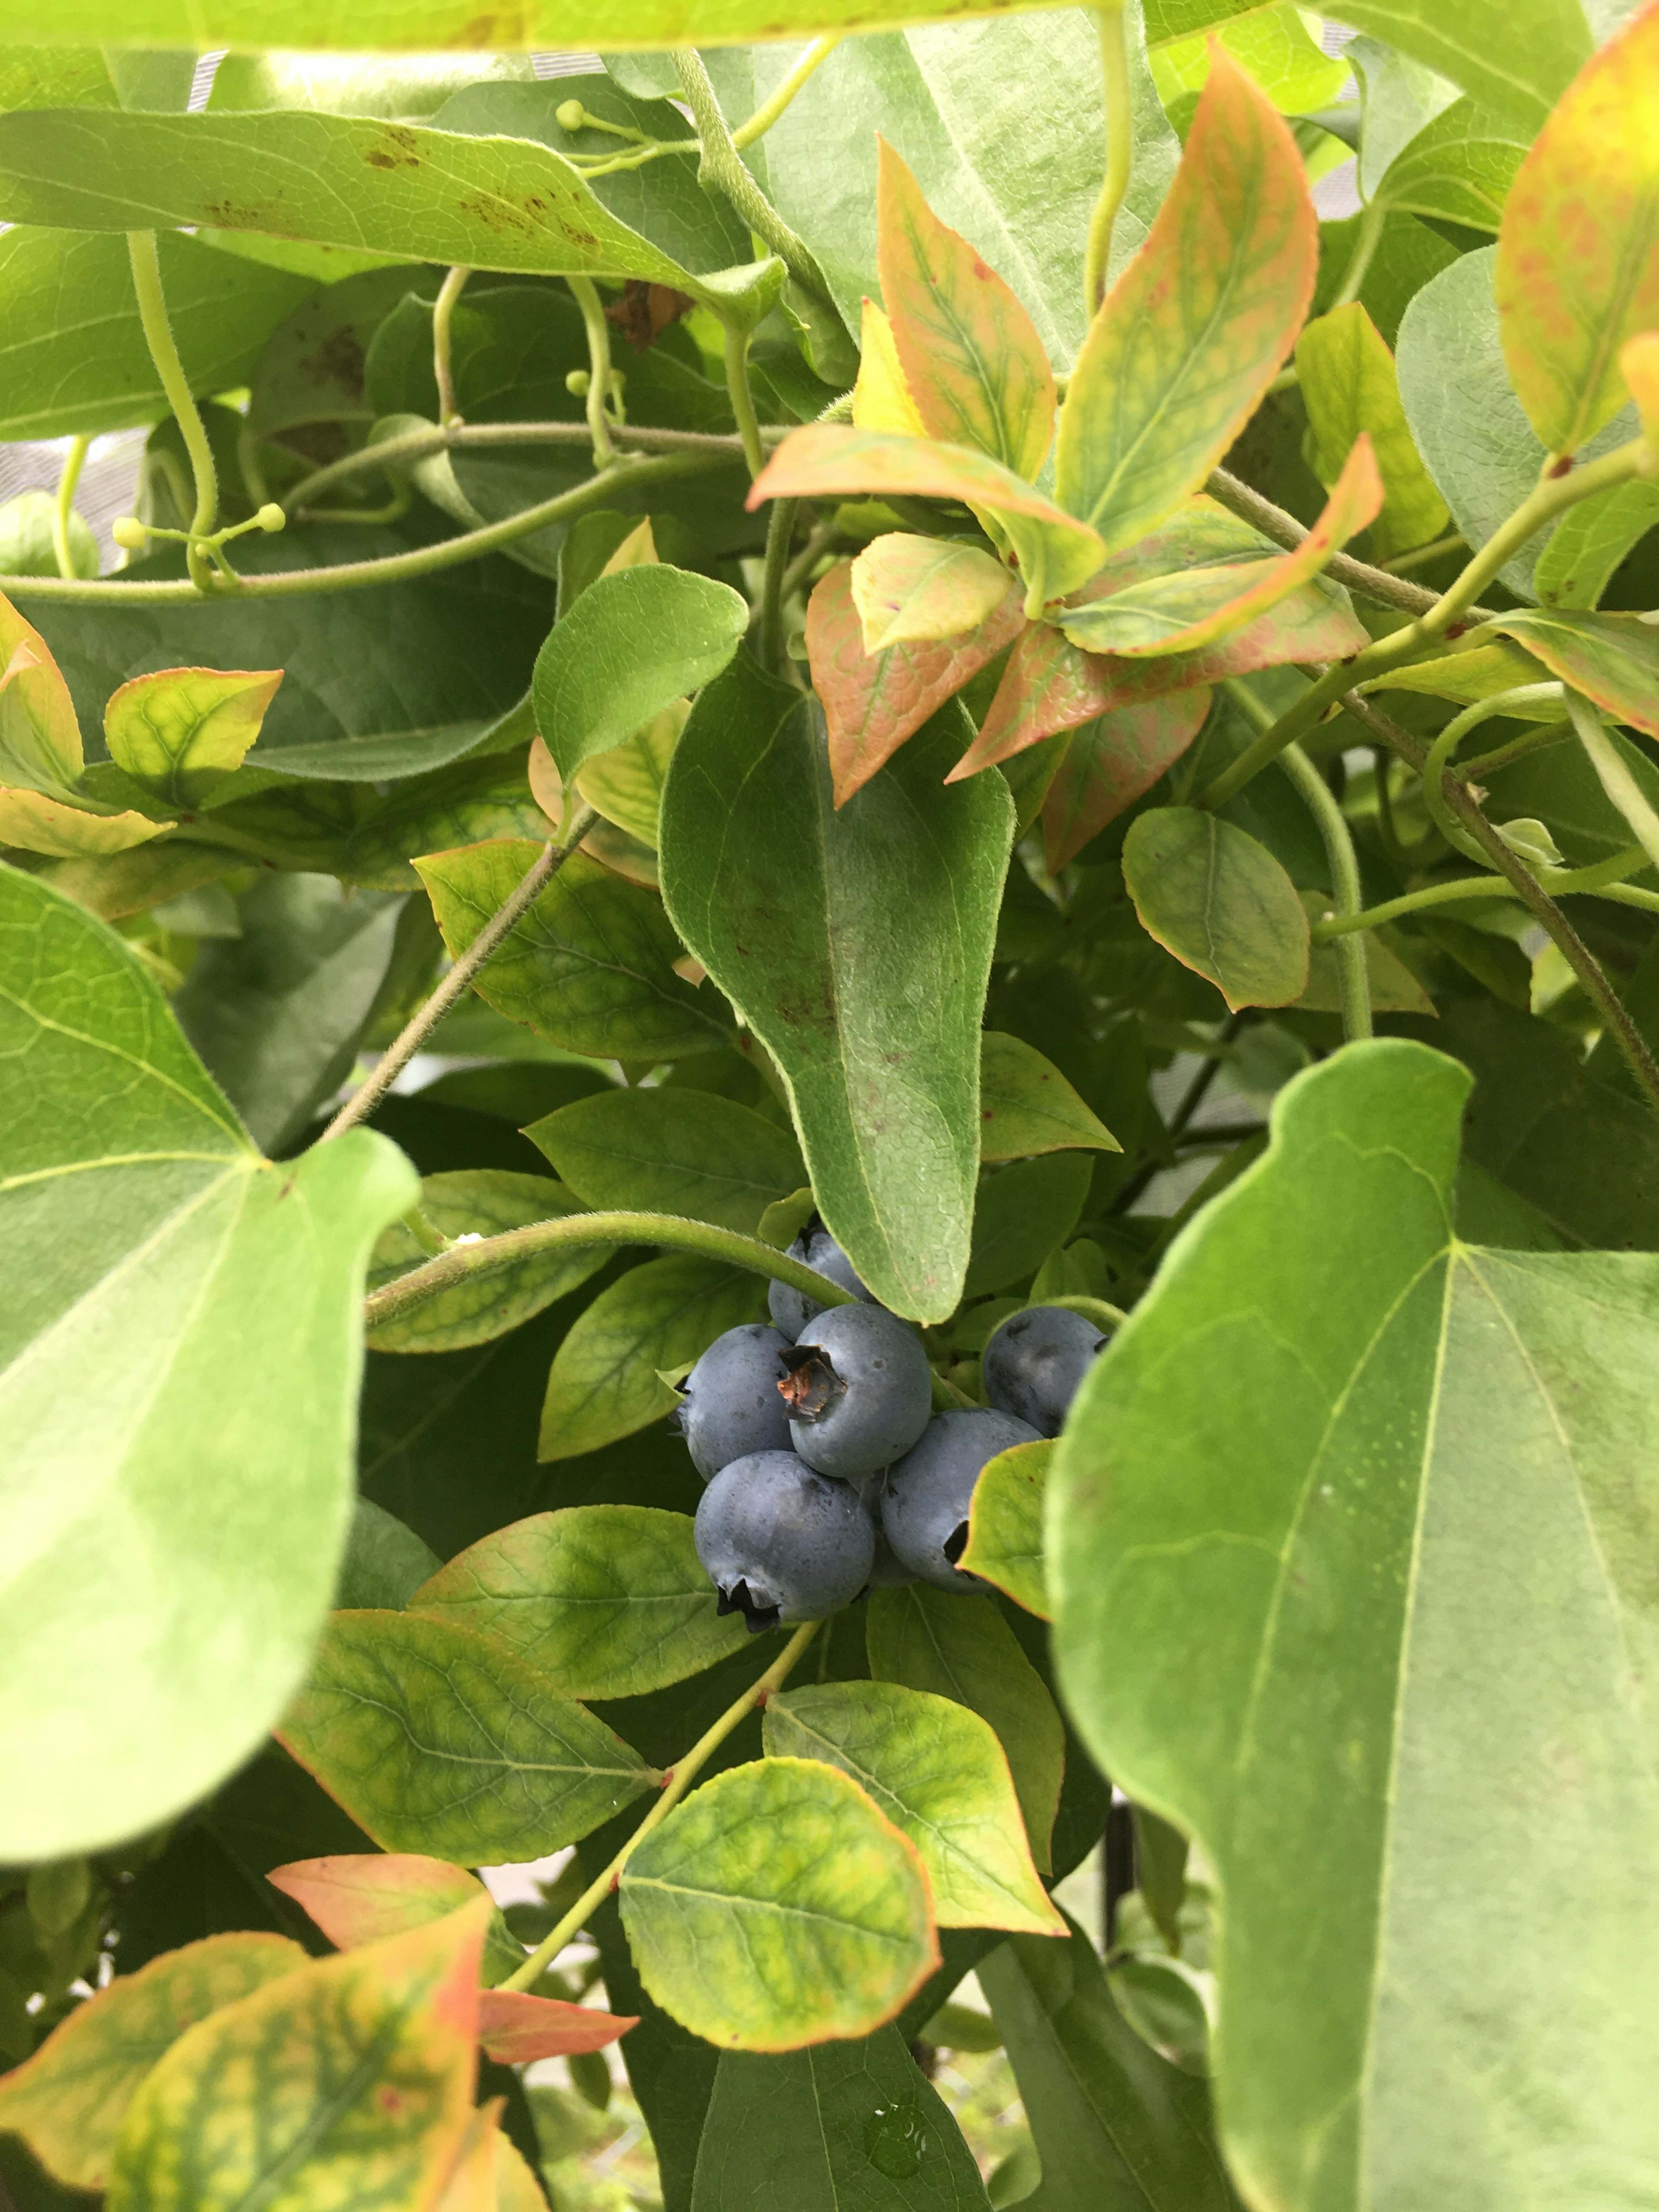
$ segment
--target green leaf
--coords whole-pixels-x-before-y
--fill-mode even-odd
[[[1528,152],[1505,208],[1496,257],[1494,284],[1505,361],[1513,386],[1540,441],[1552,454],[1574,454],[1624,406],[1630,395],[1617,358],[1625,341],[1659,325],[1659,158],[1649,125],[1650,87],[1659,57],[1659,24],[1645,14],[1634,19],[1583,66]]]
[[[335,1609],[402,1609],[416,1589],[441,1565],[435,1552],[398,1518],[365,1496],[357,1498],[335,1595]]]
[[[1336,101],[1349,75],[1346,57],[1329,58],[1314,41],[1298,9],[1282,3],[1243,12],[1206,7],[1203,12],[1213,18],[1218,12],[1237,16],[1220,31],[1217,43],[1283,113],[1292,115],[1324,108]],[[1172,106],[1183,93],[1198,92],[1208,77],[1212,41],[1200,33],[1163,46],[1152,59],[1152,75],[1167,106]]]
[[[524,1133],[545,1153],[565,1183],[592,1207],[641,1210],[677,1215],[755,1233],[767,1208],[800,1188],[805,1179],[799,1151],[789,1132],[730,1099],[690,1088],[609,1091],[582,1098],[534,1123]]]
[[[1012,815],[1007,793],[988,780],[960,793],[941,787],[940,773],[967,733],[960,709],[947,708],[873,782],[835,811],[825,745],[803,695],[740,660],[700,698],[672,759],[662,813],[664,896],[681,934],[771,1054],[785,1078],[811,1183],[827,1224],[878,1299],[915,1320],[944,1319],[957,1305],[968,1254],[978,1141],[979,1030]]]
[[[58,574],[55,538],[57,503],[53,495],[40,490],[22,492],[0,504],[0,575],[55,575]],[[96,539],[77,510],[71,510],[68,530],[72,573],[80,579],[96,577],[101,561]]]
[[[410,1611],[334,1613],[317,1650],[308,1680],[285,1715],[279,1735],[285,1746],[385,1850],[423,1853],[466,1866],[536,1857],[584,1836],[654,1783],[653,1770],[585,1708],[558,1694],[511,1648],[441,1620]]]
[[[1654,2119],[1641,2090],[1654,2019],[1655,1935],[1639,1900],[1653,1878],[1652,1730],[1638,1680],[1652,1611],[1642,1565],[1655,1508],[1653,1362],[1659,1351],[1659,1271],[1646,1255],[1491,1251],[1459,1244],[1449,1224],[1466,1073],[1416,1043],[1382,1040],[1346,1048],[1279,1093],[1269,1154],[1199,1217],[1085,1387],[1057,1455],[1051,1508],[1057,1647],[1069,1708],[1119,1786],[1194,1835],[1223,1890],[1215,2064],[1228,2154],[1260,2198],[1332,2207],[1449,2201],[1476,2170],[1507,2200],[1583,2197],[1612,2159],[1636,2172],[1655,2157]],[[1444,2095],[1431,2086],[1479,2075],[1480,2096]]]
[[[1236,2212],[1238,2204],[1215,2144],[1207,2083],[1188,2076],[1150,2051],[1119,2012],[1093,1944],[1075,1924],[1063,1946],[1024,1936],[1010,1939],[980,1965],[980,1975],[1015,2074],[1041,2161],[1042,2179],[1035,2192],[1020,2201],[1035,2212]]]
[[[989,1723],[1006,1754],[1035,1862],[1046,1871],[1064,1766],[1064,1728],[1050,1696],[992,1600],[914,1585],[872,1590],[868,1607],[866,1636],[872,1677],[953,1699]]]
[[[717,1775],[675,1809],[629,1859],[620,1882],[623,1922],[645,1988],[670,2014],[723,2048],[769,2051],[871,2033],[894,2015],[939,1963],[925,1877],[915,1849],[857,1784],[840,1771],[807,1759],[769,1759]]]
[[[30,877],[3,869],[0,883],[0,1193],[14,1273],[1,1339],[0,1425],[10,1439],[3,1554],[9,1583],[0,1641],[0,1765],[12,1780],[0,1814],[0,1855],[12,1863],[56,1857],[134,1834],[199,1797],[252,1750],[300,1680],[331,1589],[350,1512],[349,1449],[360,1365],[362,1268],[374,1235],[412,1199],[413,1175],[386,1140],[360,1132],[280,1170],[262,1161],[185,1042],[156,987],[111,931]]]
[[[989,1030],[981,1037],[981,1159],[987,1164],[1074,1148],[1121,1151],[1119,1144],[1053,1063],[1021,1038]]]
[[[986,623],[1017,587],[1006,569],[989,554],[964,543],[889,532],[874,539],[853,562],[849,586],[860,617],[864,652],[872,659],[892,645],[955,640]]]
[[[439,1352],[497,1339],[580,1285],[604,1266],[610,1252],[604,1246],[572,1246],[545,1250],[481,1277],[468,1279],[368,1334],[370,1348],[381,1352]],[[473,1170],[440,1174],[422,1180],[420,1206],[431,1225],[447,1238],[491,1236],[585,1210],[580,1199],[549,1178],[501,1170]],[[401,1220],[384,1231],[372,1259],[368,1288],[380,1288],[430,1256]]]
[[[1505,641],[1501,641],[1395,670],[1358,687],[1362,691],[1398,690],[1418,692],[1463,703],[1473,703],[1506,690],[1547,682],[1549,675],[1540,661]],[[1563,719],[1563,708],[1558,699],[1516,703],[1511,710],[1512,719],[1553,723]]]
[[[4,368],[0,440],[42,439],[150,424],[170,411],[140,325],[125,239],[99,230],[15,228],[0,237],[0,358]],[[311,282],[249,263],[231,261],[194,239],[169,229],[157,240],[170,322],[191,389],[199,397],[233,388],[251,378],[267,337],[306,298]]]
[[[1499,228],[1504,204],[1525,153],[1524,128],[1510,127],[1465,99],[1436,115],[1395,158],[1372,194],[1372,204],[1492,232]]]
[[[991,1583],[1027,1611],[1045,1620],[1051,1617],[1043,1561],[1042,1516],[1048,1468],[1054,1446],[1047,1440],[1014,1446],[988,1461],[975,1485],[970,1504],[969,1541],[959,1563],[963,1572],[975,1574]]]
[[[538,730],[562,776],[569,778],[590,757],[608,752],[684,695],[699,690],[727,665],[749,623],[747,601],[726,585],[665,565],[638,566],[599,577],[552,630],[537,661],[532,695]]]
[[[162,1955],[73,2008],[27,2062],[0,2080],[0,2131],[20,2136],[54,2178],[76,2189],[103,2190],[109,2183],[112,2153],[126,2108],[145,2077],[184,2032],[216,2012],[305,1965],[307,1956],[298,1945],[282,1936],[262,1933],[220,1934]]]
[[[1133,822],[1123,848],[1123,874],[1144,928],[1185,964],[1218,986],[1231,1011],[1248,1005],[1286,1005],[1298,998],[1307,984],[1309,923],[1291,879],[1267,848],[1231,823],[1194,808],[1157,809]]]
[[[1155,783],[1185,750],[1201,729],[1210,710],[1211,691],[1206,687],[1170,691],[1141,704],[1121,707],[1074,727],[1043,797],[1042,811],[1046,864],[1056,874],[1095,836]]]
[[[1595,607],[1624,558],[1659,522],[1659,486],[1638,479],[1579,503],[1563,515],[1534,565],[1534,586],[1541,605],[1580,609]]]
[[[564,1696],[612,1699],[644,1694],[692,1676],[746,1644],[748,1634],[739,1616],[717,1617],[715,1594],[697,1557],[689,1516],[636,1505],[592,1505],[542,1514],[485,1537],[434,1575],[414,1601],[414,1610],[484,1634],[515,1650]]]
[[[1077,1224],[1090,1188],[1094,1167],[1086,1156],[1069,1150],[1016,1162],[981,1178],[977,1194],[970,1256],[963,1288],[967,1296],[977,1297],[1026,1279],[1064,1242]]]
[[[1500,0],[1466,0],[1454,10],[1430,0],[1346,0],[1344,20],[1450,81],[1491,109],[1535,131],[1590,52],[1590,35],[1577,0],[1532,0],[1520,14]]]
[[[747,2212],[756,2205],[775,2203],[794,2212],[982,2212],[987,2199],[974,2160],[949,2109],[915,2063],[898,2030],[889,2026],[866,2039],[832,2041],[782,2056],[723,2052],[698,2149],[691,2212]]]
[[[471,2117],[476,2062],[478,1965],[489,1902],[483,1897],[448,1918],[337,1957],[317,1960],[218,2012],[179,2039],[137,2093],[118,2136],[109,2202],[111,2212],[228,2212],[253,2200],[410,2206],[431,2202]]]
[[[1295,357],[1300,387],[1314,435],[1318,475],[1328,485],[1334,483],[1360,432],[1370,437],[1385,491],[1384,505],[1370,524],[1370,550],[1378,561],[1443,535],[1450,517],[1445,501],[1422,465],[1401,403],[1393,356],[1364,307],[1356,301],[1306,325],[1297,342]]]
[[[528,54],[471,52],[410,54],[391,62],[380,54],[298,52],[234,52],[225,55],[215,73],[207,103],[208,112],[305,109],[407,121],[432,116],[453,94],[486,80],[522,81],[532,75]],[[35,100],[31,106],[68,104]]]
[[[579,853],[570,857],[484,968],[475,988],[489,1005],[568,1051],[651,1062],[714,1048],[726,1042],[726,1032],[695,990],[673,971],[680,946],[656,897]],[[463,951],[511,894],[537,857],[537,847],[526,842],[499,839],[422,859],[418,866],[452,954]]]
[[[768,1700],[763,1732],[768,1757],[819,1760],[851,1776],[915,1847],[927,1875],[935,1920],[941,1926],[987,1926],[1044,1935],[1061,1934],[1063,1926],[1040,1882],[1025,1841],[1006,1757],[988,1723],[948,1698],[890,1683],[854,1681],[805,1687]]]
[[[1496,626],[1517,641],[1555,676],[1589,696],[1618,720],[1651,735],[1659,735],[1659,635],[1638,616],[1540,608],[1498,616]]]
[[[1096,526],[1109,552],[1133,544],[1196,491],[1254,410],[1288,353],[1310,299],[1317,265],[1317,227],[1300,157],[1283,122],[1224,58],[1211,70],[1179,171],[1144,249],[1113,287],[1079,356],[1060,416],[1055,460],[1055,489],[1061,504]]]
[[[265,712],[282,680],[282,672],[223,673],[206,669],[176,669],[132,678],[112,696],[105,710],[104,731],[111,757],[125,773],[170,806],[197,807],[237,769],[258,735]]]
[[[678,1400],[659,1376],[695,1360],[724,1331],[756,1319],[763,1306],[763,1291],[758,1277],[693,1255],[673,1255],[638,1266],[602,1291],[568,1331],[554,1359],[542,1413],[538,1457],[543,1461],[574,1458],[645,1426],[672,1409]]]

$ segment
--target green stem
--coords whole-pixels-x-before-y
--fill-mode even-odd
[[[1446,842],[1467,858],[1480,860],[1480,854],[1460,827],[1445,800],[1445,780],[1453,753],[1466,734],[1486,720],[1507,715],[1516,708],[1559,699],[1561,688],[1557,683],[1513,687],[1476,702],[1456,714],[1435,738],[1427,755],[1423,776],[1424,796],[1432,818]]]
[[[1406,574],[1412,569],[1430,565],[1436,561],[1465,546],[1467,542],[1461,532],[1453,532],[1427,544],[1401,554],[1381,564],[1386,573],[1395,575]]]
[[[748,374],[749,331],[729,321],[724,326],[724,366],[728,392],[751,477],[759,475],[766,462]]]
[[[601,472],[613,465],[615,453],[606,409],[611,379],[610,329],[596,286],[587,276],[572,275],[566,281],[582,313],[589,353],[589,382],[586,402],[586,418],[592,442],[594,468]]]
[[[553,523],[569,520],[614,495],[615,477],[605,474],[494,524],[400,554],[372,560],[240,578],[239,599],[289,597],[362,588],[436,574],[494,551]],[[201,594],[192,582],[66,582],[58,578],[8,578],[10,596],[28,595],[58,602],[125,607],[155,605],[200,604]],[[690,453],[641,460],[629,471],[629,489],[654,485],[702,472],[714,464],[706,453]]]
[[[1091,216],[1085,249],[1085,328],[1091,324],[1107,295],[1113,230],[1129,183],[1133,155],[1133,113],[1126,31],[1126,12],[1121,0],[1109,0],[1096,9],[1106,127],[1106,163],[1101,191]]]
[[[842,32],[827,33],[814,40],[788,76],[769,98],[732,136],[732,145],[739,153],[760,138],[776,122],[817,69],[847,33]]]
[[[720,1717],[666,1774],[659,1799],[621,1849],[522,1965],[498,1985],[509,1991],[531,1989],[617,1883],[623,1869],[639,1846],[679,1802],[707,1761],[749,1714],[779,1689],[811,1641],[820,1623],[814,1621],[798,1628],[776,1661]]]
[[[762,593],[760,641],[762,665],[774,674],[781,669],[784,659],[783,611],[789,553],[799,502],[790,498],[774,501],[769,522]]]
[[[70,538],[70,527],[74,511],[75,495],[91,441],[88,434],[73,437],[60,477],[54,508],[52,532],[55,559],[60,578],[72,580],[76,577]]]
[[[495,1273],[538,1253],[570,1244],[643,1245],[689,1252],[788,1284],[824,1306],[853,1303],[853,1296],[824,1276],[761,1240],[718,1226],[675,1216],[640,1211],[605,1211],[567,1215],[456,1247],[369,1294],[365,1302],[366,1323],[371,1329],[405,1315],[460,1282]]]
[[[433,324],[434,377],[437,388],[439,424],[447,427],[458,420],[454,399],[452,360],[452,328],[454,308],[471,273],[471,268],[457,264],[449,270],[441,284],[434,309]]]
[[[130,260],[143,330],[167,402],[178,422],[193,471],[195,500],[187,556],[191,577],[199,592],[215,589],[209,559],[196,542],[211,533],[216,521],[218,496],[216,468],[207,431],[198,411],[171,330],[161,275],[155,232],[140,229],[127,234]]]
[[[1358,296],[1382,235],[1385,210],[1375,203],[1367,207],[1362,217],[1354,248],[1337,292],[1325,312],[1328,313],[1353,302]]]
[[[1594,703],[1577,691],[1568,688],[1565,696],[1569,714],[1608,799],[1626,819],[1649,859],[1659,866],[1659,817],[1641,790],[1624,758],[1619,752]]]
[[[700,181],[720,191],[756,234],[784,261],[792,276],[815,296],[831,305],[822,275],[808,247],[785,222],[744,165],[700,56],[691,46],[674,49],[674,58],[686,104],[691,108],[701,141]]]
[[[1292,743],[1283,749],[1279,761],[1315,817],[1332,872],[1336,917],[1357,916],[1363,904],[1359,870],[1348,825],[1331,789],[1301,747]],[[1340,1001],[1345,1040],[1351,1042],[1372,1036],[1373,1026],[1364,938],[1350,934],[1335,945]]]
[[[1311,934],[1316,943],[1329,942],[1352,932],[1376,928],[1407,915],[1472,898],[1519,897],[1518,887],[1501,877],[1462,877],[1405,894],[1364,912],[1334,915],[1315,925]],[[1551,896],[1593,895],[1612,896],[1634,888],[1625,884],[1622,878],[1650,865],[1641,848],[1628,848],[1602,862],[1576,871],[1540,870],[1539,879]],[[1659,904],[1659,893],[1640,892],[1638,900],[1620,902]]]

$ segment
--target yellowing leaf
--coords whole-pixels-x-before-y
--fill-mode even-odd
[[[1389,690],[1414,691],[1470,705],[1503,691],[1548,683],[1551,672],[1532,655],[1504,639],[1497,642],[1409,665],[1371,679],[1358,687],[1362,693]],[[1516,704],[1510,711],[1514,719],[1553,721],[1564,720],[1565,709],[1559,700]]]
[[[659,564],[651,520],[648,515],[622,539],[605,562],[600,573],[608,575],[632,567]]]
[[[1060,504],[1096,527],[1109,551],[1131,544],[1152,529],[1201,483],[1253,410],[1289,352],[1311,295],[1318,258],[1317,226],[1300,156],[1285,123],[1230,60],[1216,56],[1176,178],[1144,244],[1109,294],[1083,347],[1060,413],[1054,483]]]
[[[322,2205],[418,2208],[430,2203],[452,2162],[472,2112],[481,1950],[490,1901],[485,1897],[443,1920],[340,1955],[308,1964],[197,2024],[175,2043],[133,2097],[115,2148],[108,2212],[234,2212],[252,2202],[270,2212],[306,2212]]]
[[[1548,672],[1588,696],[1611,715],[1651,736],[1659,736],[1659,634],[1639,616],[1560,609],[1519,609],[1499,616],[1496,623],[1543,662]]]
[[[884,301],[908,394],[928,434],[953,443],[977,447],[1023,478],[1034,479],[1047,457],[1053,434],[1056,387],[1041,339],[1017,296],[962,236],[934,216],[908,167],[884,139],[878,139],[878,228],[879,267]]]
[[[1071,609],[1060,619],[1064,635],[1084,649],[1131,659],[1194,653],[1233,636],[1270,612],[1303,586],[1311,584],[1340,544],[1370,521],[1382,506],[1383,490],[1368,435],[1362,431],[1316,524],[1294,551],[1267,559],[1175,570]]]
[[[499,2135],[499,2119],[506,2099],[496,2098],[474,2111],[466,2123],[432,2212],[498,2212],[495,2145]]]
[[[173,823],[154,821],[136,811],[106,815],[32,789],[0,789],[0,842],[68,860],[101,857],[132,849],[176,827]]]
[[[111,757],[132,777],[172,805],[193,807],[228,774],[236,769],[258,735],[264,716],[283,679],[283,671],[252,672],[194,668],[171,670],[140,676],[118,687],[106,705],[103,722]]]
[[[29,2060],[0,2080],[0,2132],[21,2136],[54,2178],[77,2189],[99,2190],[106,2186],[117,2132],[132,2096],[150,2070],[186,2030],[222,2008],[307,1964],[300,1945],[272,1933],[217,1935],[157,1957],[72,2010]]]
[[[84,757],[78,723],[68,689],[45,640],[20,615],[9,599],[0,593],[0,784],[18,785],[46,792],[65,793],[80,781]]]
[[[1570,84],[1527,155],[1508,197],[1499,231],[1494,284],[1504,353],[1511,383],[1540,440],[1552,454],[1571,454],[1616,414],[1628,395],[1618,358],[1626,339],[1659,325],[1659,134],[1654,129],[1654,87],[1659,80],[1659,10],[1649,6],[1587,62]]]
[[[1620,350],[1620,366],[1626,382],[1637,405],[1650,453],[1655,456],[1655,465],[1659,466],[1659,333],[1649,330],[1629,340]]]
[[[604,2048],[637,2025],[638,2016],[617,2016],[593,2007],[506,1989],[486,1989],[480,1993],[480,2040],[488,2055],[501,2064],[526,2064],[545,2057],[591,2051]]]
[[[295,1900],[338,1949],[353,1948],[423,1924],[476,1902],[483,1893],[477,1877],[447,1862],[416,1854],[386,1853],[336,1855],[278,1866],[266,1876],[274,1887]]]
[[[575,777],[576,790],[605,820],[654,851],[658,844],[661,793],[672,753],[689,712],[689,702],[679,701],[655,714],[632,736],[618,746],[584,761]]]
[[[1052,1617],[1043,1570],[1042,1519],[1047,1474],[1054,1444],[1046,1438],[1041,1442],[1015,1445],[993,1457],[982,1469],[970,1502],[969,1540],[958,1563],[963,1572],[975,1574],[994,1584],[1027,1611],[1045,1620]]]
[[[853,562],[850,582],[854,603],[860,615],[865,653],[872,657],[894,644],[936,641],[961,637],[990,617],[1018,588],[1012,577],[994,557],[975,547],[949,540],[890,532],[872,541]]]
[[[890,322],[883,310],[866,297],[862,302],[860,365],[854,394],[853,422],[860,429],[905,435],[925,436],[927,428],[906,384]]]
[[[1392,354],[1363,305],[1355,301],[1307,324],[1297,344],[1295,365],[1315,440],[1317,471],[1328,487],[1334,483],[1359,433],[1370,434],[1385,494],[1382,512],[1370,523],[1370,550],[1376,560],[1434,540],[1446,529],[1449,518],[1446,502],[1423,465],[1405,417]]]

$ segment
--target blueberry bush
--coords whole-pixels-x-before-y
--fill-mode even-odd
[[[1659,2203],[1659,8],[1620,0],[1345,0],[1331,21],[1279,0],[1109,0],[1093,10],[842,0],[544,0],[479,15],[447,0],[64,0],[0,10],[0,439],[58,447],[58,477],[0,507],[0,2194],[22,2212],[520,2212],[620,2204],[549,2148],[625,2075],[649,2142],[629,2200],[671,2212],[1630,2210]],[[939,2052],[1002,2050],[1024,2115],[1000,2164],[965,2137],[932,2078]],[[76,507],[94,441],[143,434],[130,512]]]

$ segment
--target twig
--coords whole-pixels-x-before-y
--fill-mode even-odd
[[[1286,550],[1295,550],[1310,534],[1306,527],[1239,478],[1222,468],[1212,471],[1205,488],[1209,495]],[[1426,613],[1437,602],[1437,594],[1382,569],[1338,553],[1327,563],[1323,573],[1352,590],[1413,615]],[[1476,618],[1486,618],[1480,611],[1474,611]]]
[[[448,1008],[455,1003],[599,819],[594,809],[584,808],[576,815],[562,848],[550,842],[514,890],[455,962],[434,992],[412,1017],[366,1079],[317,1139],[325,1143],[358,1124],[374,1109]]]
[[[452,325],[454,308],[472,270],[467,266],[459,265],[452,267],[445,276],[434,304],[433,319],[434,380],[437,390],[439,425],[447,427],[456,419],[452,360]]]

